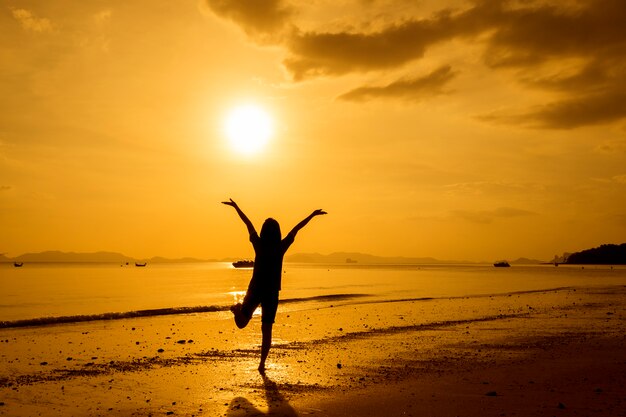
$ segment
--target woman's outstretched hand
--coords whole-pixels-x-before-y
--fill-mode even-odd
[[[319,215],[324,215],[328,213],[321,209],[318,209],[314,211],[294,227],[289,233],[293,239],[295,237],[299,230],[309,223],[310,220]]]
[[[231,199],[233,198],[229,199],[229,201],[223,201],[222,204],[228,205],[236,208],[237,206],[237,204]]]
[[[222,201],[222,204],[230,206],[234,208],[241,219],[245,224],[251,236],[256,233],[256,232],[253,225],[246,215],[243,212],[238,206],[231,198],[229,201]]]

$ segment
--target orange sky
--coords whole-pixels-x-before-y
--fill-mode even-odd
[[[423,256],[480,261],[525,256],[548,260],[555,254],[626,240],[626,4],[623,0],[581,1],[410,1],[362,0],[343,1],[219,0],[187,1],[0,1],[0,251],[10,256],[43,250],[86,251],[111,250],[137,257],[153,256],[218,258],[253,254],[244,228],[232,210],[218,203],[232,196],[259,227],[265,217],[276,217],[286,231],[315,208],[327,209],[329,215],[316,219],[301,232],[291,252],[359,251],[381,255]],[[262,152],[247,157],[230,148],[222,128],[230,108],[252,102],[272,115],[276,132]]]

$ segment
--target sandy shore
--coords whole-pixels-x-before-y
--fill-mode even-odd
[[[98,415],[117,416],[174,415],[197,416],[252,416],[257,415],[304,416],[622,416],[626,414],[626,287],[563,288],[547,291],[461,298],[374,303],[357,300],[340,302],[325,308],[303,305],[281,307],[274,332],[275,345],[270,355],[265,379],[257,372],[260,325],[257,317],[245,331],[236,329],[227,313],[222,312],[0,330],[0,415],[15,416]]]

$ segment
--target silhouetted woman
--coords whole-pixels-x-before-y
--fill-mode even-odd
[[[327,213],[320,209],[314,211],[291,230],[284,239],[281,239],[280,227],[277,221],[271,218],[266,219],[261,229],[260,237],[257,233],[252,223],[234,201],[231,199],[221,203],[234,207],[239,216],[247,227],[252,245],[255,251],[255,257],[253,274],[246,294],[242,303],[237,304],[231,308],[237,327],[242,328],[246,327],[257,307],[261,304],[262,310],[262,343],[259,370],[262,374],[265,369],[265,362],[271,347],[272,329],[278,307],[279,293],[281,289],[281,278],[283,258],[286,251],[294,241],[296,235],[313,217]]]

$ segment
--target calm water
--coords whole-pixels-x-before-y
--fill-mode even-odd
[[[144,268],[106,264],[26,264],[21,268],[15,268],[10,264],[0,264],[0,321],[12,321],[33,318],[99,314],[153,309],[204,306],[228,307],[246,288],[252,271],[248,269],[234,269],[230,263],[151,264]],[[384,266],[346,265],[310,265],[284,264],[282,300],[303,299],[309,303],[333,302],[323,296],[342,294],[360,294],[376,299],[393,299],[461,296],[545,289],[572,286],[585,286],[626,285],[626,268],[602,266],[514,266],[510,268],[495,268],[490,265],[440,265]]]

